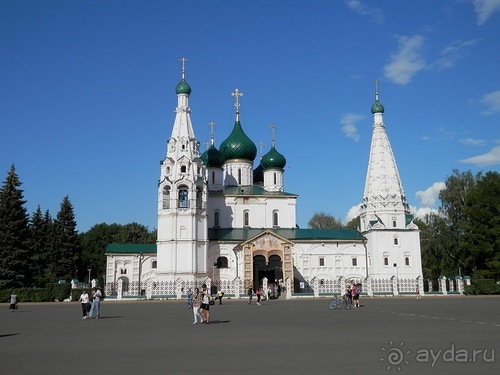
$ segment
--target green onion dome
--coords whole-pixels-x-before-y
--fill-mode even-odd
[[[259,166],[253,170],[253,180],[254,184],[256,184],[263,183],[264,179],[263,171],[263,167],[262,164],[259,164]]]
[[[224,155],[212,144],[201,156],[201,158],[205,166],[210,167],[214,167],[218,168],[222,167],[223,164],[225,160],[224,159]]]
[[[257,153],[257,149],[255,145],[251,140],[245,133],[242,128],[240,121],[236,120],[234,127],[231,133],[226,140],[221,143],[220,148],[225,160],[240,159],[244,159],[252,161],[255,159]]]
[[[376,100],[372,107],[371,108],[371,112],[372,114],[379,113],[384,113],[384,106],[380,103],[378,99],[376,99]]]
[[[178,85],[177,84],[176,91],[177,95],[181,94],[185,94],[190,95],[191,93],[191,89],[189,85],[187,83],[183,77],[181,81]]]
[[[262,165],[264,169],[272,169],[270,168],[284,169],[285,165],[286,165],[286,161],[285,157],[276,150],[274,146],[272,146],[271,150],[262,157],[261,164]]]

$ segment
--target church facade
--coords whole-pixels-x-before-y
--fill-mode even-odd
[[[235,120],[232,131],[217,148],[213,132],[209,148],[202,153],[191,122],[189,102],[191,88],[185,79],[184,58],[181,80],[176,89],[177,103],[171,135],[167,142],[167,152],[160,166],[157,206],[158,221],[156,245],[110,244],[107,249],[106,284],[118,284],[130,294],[144,293],[150,295],[178,295],[179,288],[200,286],[204,282],[221,287],[235,295],[245,294],[247,289],[262,287],[266,290],[287,290],[288,294],[306,292],[342,292],[350,283],[363,284],[365,292],[372,294],[397,285],[399,291],[401,280],[405,280],[409,292],[422,283],[419,230],[412,219],[383,121],[384,106],[379,102],[377,91],[372,111],[374,117],[373,132],[368,169],[360,212],[360,230],[300,229],[296,223],[296,208],[298,196],[285,190],[285,156],[278,151],[273,127],[271,148],[257,158],[257,147],[245,133],[239,114],[241,92],[237,89],[231,94],[234,98]]]

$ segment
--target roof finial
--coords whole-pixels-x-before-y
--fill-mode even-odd
[[[216,123],[212,122],[211,122],[207,125],[211,127],[211,145],[214,145],[214,128],[216,125]]]
[[[179,60],[182,62],[182,78],[184,81],[185,77],[185,62],[189,61],[188,60],[187,58],[183,57]]]
[[[239,109],[240,105],[239,101],[239,97],[243,96],[243,93],[240,92],[238,88],[236,88],[234,92],[230,94],[234,97],[235,97],[236,117],[236,121],[239,121]]]
[[[263,155],[263,148],[265,144],[262,142],[259,143],[260,149],[260,159],[262,159]]]
[[[275,130],[277,127],[277,126],[273,124],[269,126],[272,130],[272,147],[275,147]]]
[[[375,82],[375,91],[376,89],[375,97],[376,95],[375,100],[377,101],[379,100],[378,93],[378,80],[373,81]]]

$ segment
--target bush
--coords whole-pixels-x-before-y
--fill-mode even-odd
[[[465,294],[470,295],[483,295],[500,294],[500,285],[493,279],[473,279],[470,285],[465,285],[464,290]]]

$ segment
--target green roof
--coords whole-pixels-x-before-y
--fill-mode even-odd
[[[262,228],[223,228],[219,229],[211,228],[208,231],[209,240],[224,241],[245,241],[257,236],[261,233],[267,231],[275,233],[277,235],[292,241],[363,241],[367,239],[358,231],[351,229],[314,229],[284,228],[274,228],[270,229]]]
[[[210,192],[211,195],[221,194],[227,196],[278,196],[297,197],[297,195],[295,194],[283,192],[270,192],[266,190],[261,186],[249,185],[244,186],[226,186],[223,191],[219,192]]]
[[[122,254],[126,253],[127,254],[155,254],[157,251],[156,244],[108,244],[106,250],[105,254],[113,254],[117,253]]]
[[[210,241],[218,241],[243,242],[253,238],[264,232],[271,232],[292,242],[304,242],[329,241],[331,242],[366,241],[366,238],[359,231],[351,229],[327,229],[271,228],[223,228],[219,229],[211,228],[208,231],[208,236]],[[157,244],[109,244],[106,249],[106,255],[119,254],[157,254]]]

